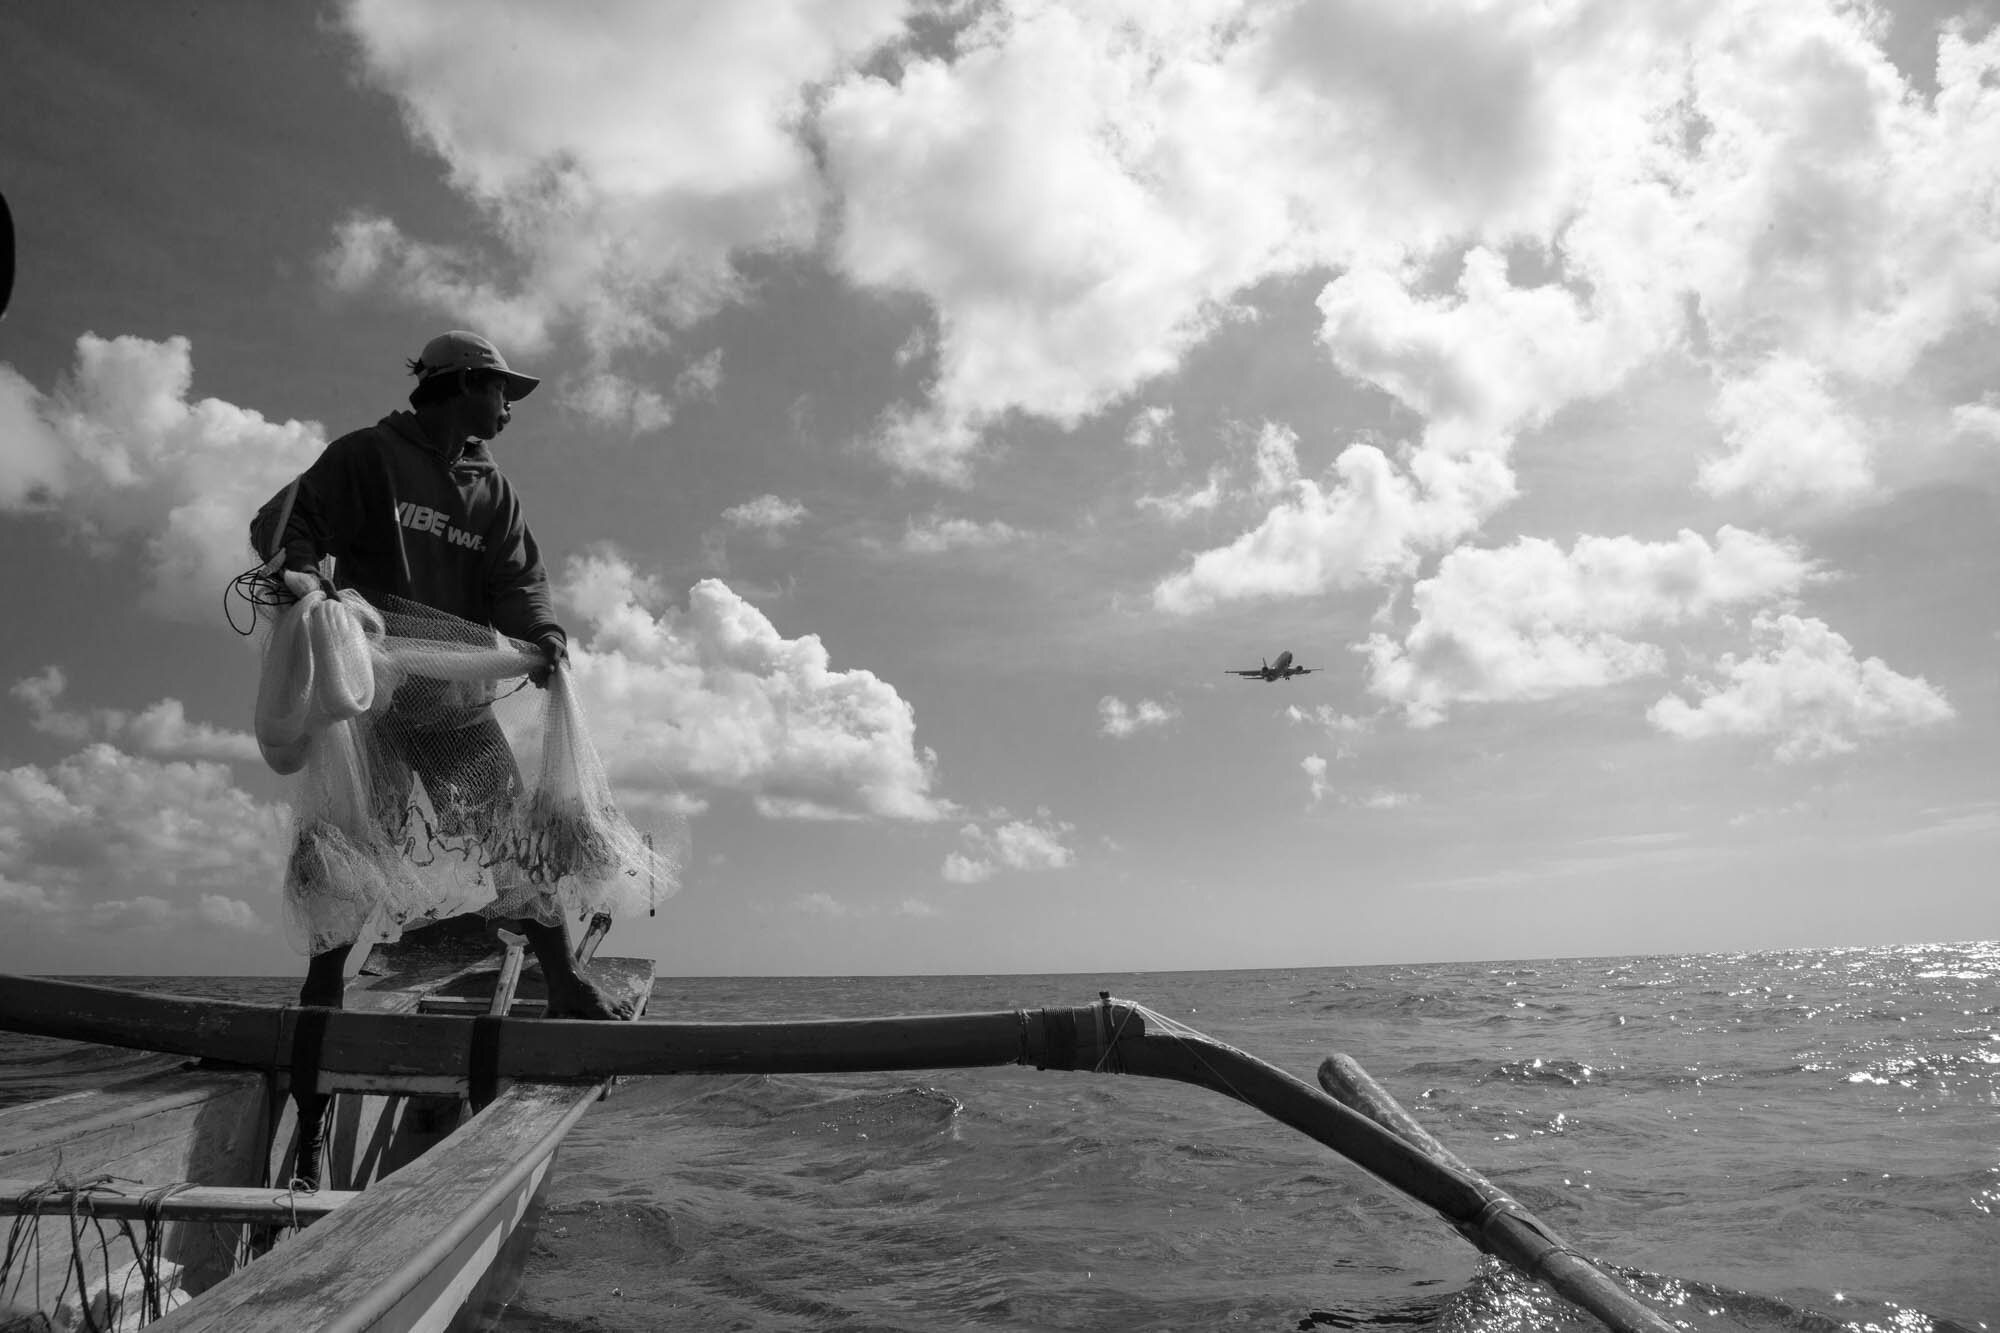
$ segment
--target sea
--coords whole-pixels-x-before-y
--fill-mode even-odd
[[[1080,1006],[1108,991],[1277,1065],[1309,1083],[1328,1054],[1351,1055],[1447,1147],[1690,1333],[1935,1333],[2000,1328],[2000,941],[1895,947],[1263,970],[1041,975],[659,979],[649,1005],[652,1018],[772,1019]],[[1597,1324],[1476,1250],[1433,1214],[1329,1150],[1236,1101],[1180,1084],[1128,1076],[1012,1068],[855,1075],[678,1077],[622,1080],[573,1130],[558,1159],[522,1288],[499,1326],[520,1333],[692,1330],[1434,1330],[1445,1333],[1596,1329]],[[157,1057],[0,1036],[0,1103],[74,1090]],[[126,986],[283,1002],[297,978],[118,978]]]

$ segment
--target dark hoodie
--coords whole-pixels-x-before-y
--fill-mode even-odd
[[[414,413],[397,410],[378,423],[333,440],[302,476],[284,538],[287,569],[310,569],[326,554],[335,557],[334,579],[340,585],[409,599],[532,643],[564,632],[554,619],[546,572],[514,491],[478,440],[448,460],[425,436]]]

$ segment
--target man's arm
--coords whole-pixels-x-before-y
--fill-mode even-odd
[[[488,587],[493,626],[513,638],[549,647],[553,640],[552,658],[566,652],[567,635],[553,612],[553,600],[539,547],[527,525],[517,498],[509,487],[503,507],[504,523],[499,525]]]
[[[315,571],[323,557],[334,552],[335,533],[352,528],[361,518],[354,498],[359,488],[355,476],[354,451],[345,437],[328,445],[310,467],[300,475],[292,507],[281,537],[285,571]]]
[[[546,687],[556,666],[567,664],[567,633],[554,618],[552,597],[534,538],[523,526],[519,551],[520,567],[494,594],[495,627],[513,637],[537,644],[545,655],[545,663],[528,674],[536,687]]]

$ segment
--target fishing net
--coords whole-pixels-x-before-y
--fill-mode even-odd
[[[344,590],[309,594],[277,610],[266,637],[254,734],[271,769],[295,777],[283,901],[291,942],[309,955],[347,944],[394,941],[403,931],[466,912],[550,924],[604,912],[618,919],[652,911],[678,888],[685,825],[665,817],[643,832],[622,812],[589,734],[569,670],[559,664],[540,691],[526,688],[528,673],[546,664],[541,649],[411,601]]]

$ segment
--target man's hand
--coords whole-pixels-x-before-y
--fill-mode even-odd
[[[308,593],[324,590],[323,581],[316,572],[304,570],[285,569],[282,574],[283,585],[295,600],[303,599]]]
[[[538,688],[546,688],[553,673],[560,666],[566,666],[568,661],[566,637],[558,633],[549,633],[537,641],[546,659],[528,672],[529,680]]]

